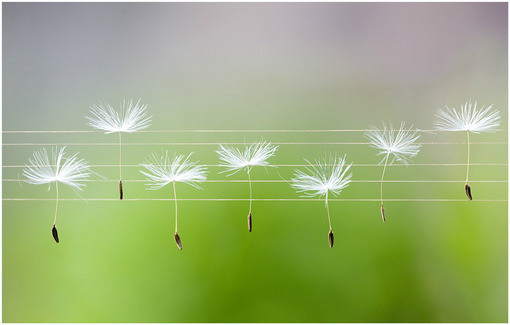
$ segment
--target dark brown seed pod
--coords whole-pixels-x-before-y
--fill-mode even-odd
[[[120,200],[123,200],[123,190],[122,181],[120,181],[119,184]]]
[[[381,213],[383,222],[384,224],[386,220],[385,215],[385,210],[382,204],[381,207]]]
[[[183,249],[182,247],[182,243],[180,238],[177,232],[175,232],[174,237],[174,239],[179,249],[181,250]]]
[[[467,182],[465,185],[465,191],[467,196],[469,200],[472,200],[471,188],[470,187]]]
[[[57,229],[55,225],[53,225],[52,229],[52,233],[53,237],[57,244],[58,242],[59,244],[59,241]]]
[[[247,218],[248,224],[248,229],[250,233],[252,230],[252,217],[251,212],[250,212]]]
[[[328,234],[329,246],[332,247],[333,247],[334,243],[334,236],[332,230],[330,230]]]

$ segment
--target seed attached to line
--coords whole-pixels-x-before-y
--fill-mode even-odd
[[[248,229],[250,233],[252,230],[252,217],[251,212],[250,212],[247,219],[248,221]]]
[[[383,222],[384,224],[386,220],[385,215],[385,210],[382,204],[381,205],[381,213]]]
[[[183,249],[182,247],[182,243],[180,238],[177,232],[175,232],[174,237],[176,243],[179,249],[181,250]]]
[[[52,229],[52,233],[53,237],[57,244],[58,242],[59,244],[59,241],[57,229],[55,225],[53,225]]]
[[[333,247],[334,243],[334,236],[332,230],[330,230],[328,234],[329,246],[332,247]]]
[[[468,184],[467,182],[465,185],[465,191],[467,196],[469,200],[472,200],[471,189],[469,185]]]
[[[123,200],[123,190],[122,181],[120,181],[119,184],[120,200]]]

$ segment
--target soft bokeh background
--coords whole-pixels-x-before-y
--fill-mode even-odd
[[[323,202],[254,202],[254,232],[246,232],[247,202],[181,202],[179,208],[183,251],[178,251],[173,241],[173,202],[65,201],[60,204],[58,227],[62,243],[55,245],[50,233],[54,210],[54,201],[3,201],[3,322],[507,322],[507,202],[477,202],[477,200],[507,200],[507,3],[392,3],[321,3],[127,4],[3,3],[3,130],[90,130],[83,119],[92,103],[103,100],[116,104],[124,98],[142,98],[155,118],[151,130],[228,129],[363,129],[382,120],[406,121],[422,129],[431,129],[435,110],[445,105],[458,107],[470,98],[501,110],[504,131],[472,136],[473,142],[499,142],[472,145],[472,162],[504,165],[471,167],[473,202],[464,201],[463,181],[466,166],[429,166],[389,167],[387,180],[452,180],[456,183],[386,183],[386,199],[457,199],[461,202],[386,202],[388,223],[381,223],[378,202],[332,202],[331,207],[336,243],[332,250],[327,243],[328,226]],[[18,143],[69,143],[68,152],[78,152],[93,165],[117,165],[117,135],[86,134],[3,134],[3,198],[55,198],[54,188],[17,183],[21,166],[39,145],[11,145]],[[204,164],[217,164],[213,146],[179,145],[131,145],[150,142],[249,142],[263,138],[276,142],[365,142],[361,133],[140,133],[125,136],[124,164],[137,165],[152,151],[192,152]],[[377,164],[376,151],[365,145],[282,145],[272,164],[298,164],[331,151],[360,164]],[[452,145],[424,145],[415,163],[466,163],[465,134],[423,134],[421,142],[457,142]],[[180,184],[177,189],[180,198],[248,198],[247,183],[206,183],[202,191]],[[125,167],[124,172],[126,198],[171,198],[171,189],[146,192],[137,167]],[[82,195],[86,198],[117,198],[117,167],[94,168],[112,182],[90,182]],[[255,198],[299,198],[286,183],[254,183]],[[340,195],[345,199],[377,199],[379,184],[355,182]],[[293,168],[255,169],[253,179],[268,180],[292,177]],[[354,180],[378,180],[381,167],[353,167]],[[210,167],[209,179],[225,180],[218,167]],[[63,198],[78,198],[71,190],[61,186]],[[112,143],[104,146],[76,145],[72,143]],[[501,180],[500,184],[475,181]],[[242,174],[231,179],[246,179]]]

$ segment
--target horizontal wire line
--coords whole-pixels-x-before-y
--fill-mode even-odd
[[[383,180],[383,183],[465,183],[465,180]],[[248,180],[206,180],[205,183],[248,183]],[[507,183],[509,180],[470,180],[469,183]],[[289,181],[281,180],[251,180],[252,183],[286,183]],[[379,183],[382,181],[380,180],[351,180],[352,183]],[[83,180],[83,182],[119,182],[119,180]],[[123,179],[122,181],[123,183],[136,182],[150,182],[145,180],[127,180]],[[25,180],[11,179],[4,179],[1,181],[8,182],[14,182],[23,181]]]
[[[498,199],[483,199],[470,201],[466,199],[384,199],[385,202],[469,202],[470,205],[473,202],[508,202],[508,200]],[[315,202],[324,202],[324,199],[301,199],[297,198],[295,199],[252,199],[252,201],[284,202],[304,201]],[[246,202],[250,199],[216,199],[212,198],[200,199],[179,199],[178,197],[177,201],[233,201]],[[380,198],[376,199],[328,199],[329,202],[380,202]],[[55,201],[55,199],[14,198],[3,198],[2,201]],[[96,198],[88,199],[73,199],[59,198],[59,201],[120,201],[119,199],[94,199]],[[135,199],[123,199],[122,201],[174,201],[174,198],[162,199],[145,199],[137,198]]]
[[[330,133],[339,132],[364,132],[372,130],[370,129],[321,129],[299,130],[291,130],[286,130],[141,130],[136,133],[313,133],[332,132]],[[46,131],[42,130],[6,130],[1,133],[13,134],[32,133],[40,134],[45,133],[105,133],[104,131],[98,130],[50,130]],[[431,129],[415,129],[411,131],[424,132],[458,132],[456,131],[451,131]],[[501,131],[505,131],[505,129],[493,129],[492,131],[498,132]],[[399,129],[393,129],[392,131],[399,131]]]
[[[390,166],[395,167],[401,167],[424,166],[466,166],[468,163],[440,163],[420,164],[416,164],[394,164]],[[469,166],[508,166],[508,163],[470,163]],[[113,164],[111,165],[103,164],[105,165],[89,165],[89,167],[113,167],[117,168],[122,167],[144,167],[141,165],[122,165],[122,166]],[[274,164],[276,165],[266,166],[267,167],[307,167],[311,165],[299,164]],[[352,167],[377,167],[382,166],[379,164],[352,164]],[[34,165],[5,165],[1,167],[8,168],[16,168],[35,167]],[[201,166],[210,167],[226,167],[221,165],[211,165],[205,164]],[[37,167],[56,167],[56,165],[38,165]],[[335,166],[332,164],[327,164],[324,166]],[[313,164],[310,166],[318,166],[317,164]]]
[[[166,143],[124,143],[123,141],[122,145],[131,146],[147,146],[152,145],[181,146],[179,145],[188,146],[207,146],[211,145],[215,146],[224,145],[244,145],[247,143],[241,142],[233,142],[229,143],[223,142],[210,142]],[[4,143],[3,146],[71,146],[119,146],[118,142],[114,143]],[[372,143],[366,142],[271,142],[275,145],[369,145]],[[423,142],[415,144],[428,145],[466,145],[468,142]],[[495,144],[506,144],[509,142],[503,141],[499,142],[470,142],[471,145],[482,144],[486,145]]]

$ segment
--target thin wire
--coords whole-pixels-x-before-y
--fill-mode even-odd
[[[160,131],[152,130],[143,130],[138,132],[149,133],[300,133],[323,132],[364,132],[368,129],[353,129],[351,130],[164,130]],[[274,144],[281,145],[364,145],[370,144],[366,142],[281,142]],[[462,199],[386,199],[386,201],[403,202],[467,202]],[[4,133],[102,133],[102,131],[1,131]],[[408,183],[456,183],[462,181],[444,180],[439,181],[429,180],[387,180],[383,182]],[[216,143],[127,143],[127,145],[217,145],[221,142]],[[247,201],[247,199],[177,199],[174,187],[174,198],[177,211],[177,201]],[[287,201],[291,202],[298,201],[323,201],[320,199],[252,199],[250,196],[250,205],[252,201]],[[56,200],[58,209],[58,187],[57,190],[57,199],[3,198],[4,201],[51,201]],[[468,144],[469,149],[470,142],[468,133],[468,142],[424,142],[420,144],[448,145],[461,145]],[[379,201],[379,199],[330,199],[330,201],[355,202],[366,202]],[[462,166],[466,165],[469,170],[469,157],[467,164],[414,164],[410,166]],[[117,145],[113,143],[72,143],[66,145],[75,145],[84,146],[91,145],[103,146]],[[60,145],[58,144],[24,143],[7,143],[6,146],[53,145]],[[124,201],[167,201],[172,199],[127,199]],[[487,166],[507,166],[508,164],[479,163],[470,165]],[[206,182],[246,182],[246,180],[210,180]],[[473,181],[473,182],[500,183],[505,183],[509,181],[505,180]],[[472,144],[507,144],[507,142],[473,142]],[[507,200],[477,200],[473,202],[507,202]],[[379,164],[354,164],[353,166],[367,167],[372,166],[379,166]],[[255,180],[252,182],[284,182],[283,180]],[[91,201],[118,201],[115,199],[87,199]],[[274,165],[280,167],[301,167],[305,165]],[[119,166],[113,165],[95,165],[95,167],[121,167],[121,162]],[[379,182],[379,180],[355,180],[352,182]],[[419,132],[441,132],[437,130],[416,130]],[[83,199],[59,199],[63,201],[80,201]],[[111,181],[109,180],[87,180],[93,182]],[[233,145],[243,145],[244,143],[227,143]],[[137,165],[127,165],[124,167],[140,167]],[[396,164],[392,166],[409,166],[404,164]],[[134,180],[131,182],[144,182],[144,180]],[[2,167],[26,167],[25,166],[4,166]],[[220,167],[217,165],[206,165],[212,167]],[[17,181],[7,179],[3,181]],[[496,131],[504,131],[502,128]],[[251,180],[248,181],[251,186]],[[121,141],[119,138],[119,146]]]
[[[411,164],[394,164],[390,166],[395,167],[402,167],[425,166],[466,166],[466,163],[423,163],[413,163]],[[471,166],[508,166],[508,163],[470,163]],[[311,165],[297,164],[274,164],[270,166],[277,167],[302,167],[309,166]],[[3,168],[16,168],[35,167],[34,165],[4,165]],[[89,165],[89,167],[114,167],[118,169],[119,165],[113,164],[100,164],[98,165]],[[380,166],[380,164],[352,164],[353,167],[376,167]],[[201,166],[210,167],[223,167],[225,166],[214,164],[206,164]],[[122,167],[136,167],[140,168],[142,165],[122,165]],[[54,167],[57,165],[39,165],[37,167]],[[334,166],[331,164],[327,164],[324,166]],[[312,166],[317,166],[316,164],[312,164]]]
[[[448,167],[453,166],[464,166],[468,165],[464,163],[460,164],[436,164],[394,164],[390,166],[395,167],[402,167],[425,166],[444,166]],[[470,166],[508,166],[508,163],[471,163]],[[35,167],[34,165],[4,165],[3,168],[16,168]],[[273,167],[306,167],[311,165],[297,165],[282,164],[278,165],[270,165]],[[352,164],[353,167],[376,167],[381,166],[380,164]],[[120,165],[89,165],[89,167],[113,167],[117,168]],[[136,167],[140,168],[142,165],[122,165],[122,167]],[[223,167],[225,166],[219,165],[201,165],[207,167]],[[57,165],[37,165],[37,167],[54,167]],[[325,166],[334,166],[331,164],[326,164]],[[316,164],[312,164],[312,166],[317,166]]]
[[[470,205],[474,202],[508,202],[508,199],[485,199],[470,201],[465,200],[467,199],[385,199],[385,201],[398,202],[469,202]],[[323,202],[323,199],[253,199],[253,201],[280,202],[295,202],[299,201],[312,202]],[[199,199],[177,199],[177,201],[222,201],[245,202],[250,200],[248,199],[217,199],[209,198],[203,199],[197,198]],[[373,199],[329,199],[329,202],[379,202],[380,198],[375,198]],[[55,201],[55,199],[49,198],[45,199],[35,198],[3,198],[2,201]],[[126,199],[122,201],[172,201],[175,199],[143,199]],[[85,199],[88,201],[118,201],[118,199]],[[59,201],[85,201],[82,199],[59,199]]]
[[[299,130],[223,130],[216,130],[141,130],[136,132],[141,133],[311,133],[344,132],[365,132],[371,129],[321,129]],[[12,134],[19,133],[27,133],[25,134],[34,133],[38,134],[51,133],[104,133],[104,131],[94,130],[59,130],[57,131],[53,130],[49,131],[41,130],[12,130],[8,131],[2,131],[2,133]],[[415,132],[424,132],[428,133],[443,132],[451,132],[446,130],[426,129],[416,129]],[[495,129],[492,131],[505,131],[505,129]],[[389,131],[399,131],[398,129]]]
[[[463,183],[463,180],[384,180],[383,183]],[[247,183],[249,180],[207,180],[203,182],[210,183]],[[471,183],[507,183],[509,180],[472,180]],[[282,180],[251,180],[252,183],[285,183],[288,181]],[[378,179],[376,180],[351,180],[351,183],[378,183],[382,180]],[[116,180],[106,179],[97,179],[92,180],[89,179],[81,181],[85,182],[117,182]],[[18,182],[18,179],[4,179],[1,181],[8,182]],[[123,182],[146,182],[146,180],[126,180]]]
[[[245,145],[245,142],[233,142],[229,143],[225,142],[174,142],[172,143],[126,143],[123,145],[134,146],[183,146],[217,146],[221,144],[226,145]],[[117,146],[117,143],[4,143],[3,146],[113,146]],[[369,145],[369,142],[273,142],[274,145]],[[464,145],[468,143],[464,142],[422,142],[416,144],[427,145]],[[491,142],[471,142],[471,144],[482,145],[507,144],[507,141],[495,141]]]

